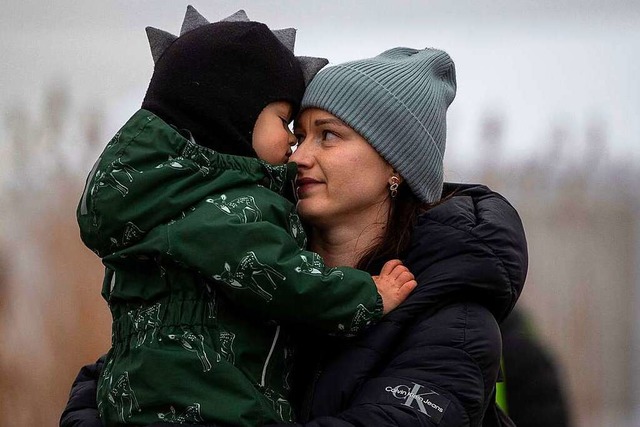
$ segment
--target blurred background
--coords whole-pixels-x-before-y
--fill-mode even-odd
[[[395,46],[436,47],[447,50],[457,64],[458,94],[450,110],[446,161],[448,181],[482,182],[507,196],[522,214],[530,247],[530,272],[519,305],[527,318],[528,333],[533,333],[556,370],[562,397],[570,425],[583,427],[640,426],[640,190],[640,2],[628,0],[356,1],[251,1],[193,0],[189,1],[212,22],[245,8],[250,18],[277,28],[298,27],[296,54],[327,57],[333,63],[370,56]],[[102,271],[99,259],[81,244],[74,215],[85,177],[105,144],[141,103],[153,66],[143,27],[150,25],[178,34],[188,1],[152,0],[123,1],[63,0],[54,2],[7,0],[0,15],[0,325],[0,410],[3,427],[56,425],[78,369],[107,351],[110,338],[110,315],[100,295]]]

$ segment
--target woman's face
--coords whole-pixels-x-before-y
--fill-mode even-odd
[[[299,145],[289,159],[298,164],[298,174],[296,182],[296,189],[299,201],[297,206],[299,214],[314,227],[322,226],[360,220],[364,221],[385,220],[388,213],[389,194],[388,187],[393,171],[392,167],[379,155],[365,139],[335,116],[323,110],[317,109],[307,109],[296,120],[294,130]]]

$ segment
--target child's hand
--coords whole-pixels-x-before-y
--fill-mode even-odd
[[[405,267],[399,259],[387,261],[382,268],[380,275],[372,277],[381,296],[383,301],[383,314],[386,314],[397,307],[400,303],[404,301],[417,285],[414,275]]]

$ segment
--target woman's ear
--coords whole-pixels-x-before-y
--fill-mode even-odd
[[[404,180],[401,175],[394,170],[392,171],[392,175],[390,176],[388,181],[389,185],[395,184],[399,184],[398,185],[404,182]]]

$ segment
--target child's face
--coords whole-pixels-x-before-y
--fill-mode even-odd
[[[289,103],[283,101],[279,101],[268,104],[259,115],[256,121],[253,132],[252,141],[252,145],[258,157],[263,160],[271,164],[283,164],[287,162],[292,152],[292,146],[296,144],[296,139],[289,128],[288,125],[291,119],[292,108]]]

